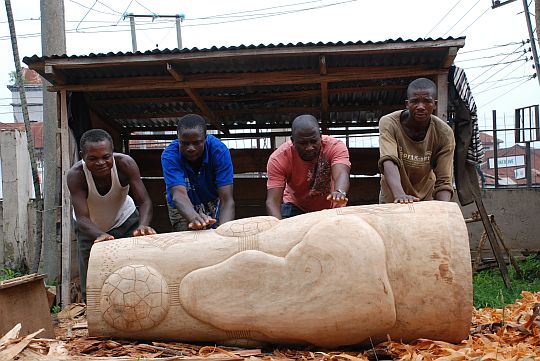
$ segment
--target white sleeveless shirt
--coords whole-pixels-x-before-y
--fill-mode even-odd
[[[129,184],[123,188],[119,180],[116,164],[113,155],[113,166],[111,170],[111,187],[107,194],[102,196],[98,191],[96,187],[91,173],[86,166],[85,162],[81,161],[86,180],[88,189],[88,193],[87,202],[91,221],[101,230],[106,232],[123,224],[136,209],[133,199],[128,195],[129,189]]]

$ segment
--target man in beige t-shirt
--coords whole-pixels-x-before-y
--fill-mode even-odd
[[[382,173],[380,203],[408,203],[425,200],[434,200],[450,201],[453,193],[452,179],[453,159],[455,144],[453,131],[444,121],[431,114],[436,107],[437,87],[431,80],[424,78],[419,78],[410,83],[407,90],[406,110],[402,110],[391,113],[381,118],[379,124],[380,131],[379,144],[380,149],[379,168]]]

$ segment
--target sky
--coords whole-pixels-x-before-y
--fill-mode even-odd
[[[64,0],[67,38],[67,55],[132,51],[129,21],[122,14],[131,13],[138,15],[169,15],[182,14],[186,17],[182,23],[182,40],[184,48],[203,48],[240,45],[310,42],[384,41],[390,39],[410,39],[466,36],[465,47],[459,50],[455,64],[465,69],[478,109],[481,129],[492,129],[491,110],[497,110],[499,127],[512,127],[515,108],[525,107],[540,103],[540,87],[538,79],[529,79],[535,72],[532,60],[523,60],[531,57],[530,45],[521,43],[529,39],[522,2],[518,0],[492,10],[490,0],[317,0],[275,0],[271,2],[258,0],[230,0],[226,1],[194,0],[175,1],[135,0]],[[21,59],[25,56],[41,55],[39,0],[11,0]],[[138,51],[178,47],[174,18],[136,18]],[[5,87],[9,82],[9,74],[14,67],[5,6],[0,6],[0,79],[0,122],[12,121],[11,107],[11,92]],[[534,0],[530,0],[530,12],[534,13]],[[533,29],[536,21],[532,15]]]

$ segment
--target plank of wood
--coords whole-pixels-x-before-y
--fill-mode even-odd
[[[32,274],[30,275],[26,275],[19,277],[0,282],[0,289],[3,289],[11,287],[30,282],[46,278],[48,276],[44,274]]]
[[[4,350],[0,352],[0,361],[12,361],[20,352],[24,350],[34,337],[45,330],[41,329],[26,336],[20,342],[12,344]]]

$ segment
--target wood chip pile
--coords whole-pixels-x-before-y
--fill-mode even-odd
[[[20,325],[16,326],[0,339],[0,361],[21,360],[41,361],[88,360],[173,360],[196,361],[204,360],[215,361],[312,361],[409,360],[413,361],[504,360],[540,360],[540,293],[523,292],[522,297],[517,302],[502,309],[493,309],[487,308],[475,310],[469,338],[458,345],[424,339],[420,339],[408,344],[391,340],[366,349],[357,347],[331,351],[306,348],[299,350],[285,348],[267,349],[243,349],[239,348],[188,344],[176,342],[141,342],[88,337],[86,322],[84,315],[84,306],[77,304],[71,305],[58,315],[58,323],[55,328],[56,339],[38,339],[39,331],[24,337],[18,337]]]

